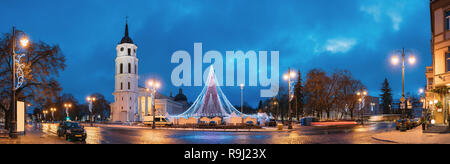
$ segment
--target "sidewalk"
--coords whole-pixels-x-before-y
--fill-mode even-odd
[[[6,131],[2,130],[0,132],[0,144],[70,144],[71,142],[66,141],[63,139],[56,136],[50,136],[46,134],[34,129],[31,125],[26,125],[26,134],[20,136],[16,139],[12,139],[8,137],[8,133]]]
[[[387,143],[406,144],[450,144],[450,134],[427,133],[423,133],[421,127],[417,127],[415,128],[406,132],[401,132],[397,130],[395,130],[387,132],[383,132],[372,135],[372,138],[376,140],[383,141]]]

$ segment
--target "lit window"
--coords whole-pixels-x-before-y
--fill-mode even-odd
[[[445,16],[445,22],[446,30],[450,30],[450,11],[446,11]]]
[[[446,68],[447,70],[445,71],[449,72],[450,70],[450,53],[446,53]]]

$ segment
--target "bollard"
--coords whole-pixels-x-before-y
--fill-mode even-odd
[[[283,128],[283,124],[277,124],[277,126],[278,130],[282,130]]]

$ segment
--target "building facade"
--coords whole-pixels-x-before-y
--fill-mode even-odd
[[[139,77],[138,72],[137,46],[133,42],[128,33],[128,24],[125,25],[125,35],[116,47],[115,72],[115,89],[113,93],[114,97],[114,102],[110,104],[111,108],[111,122],[136,122],[143,121],[144,116],[153,116],[151,92],[148,88],[138,86]],[[168,97],[156,92],[155,101],[155,113],[159,116],[164,116],[181,113],[185,107],[183,103],[175,101],[173,97]]]
[[[431,47],[432,65],[427,67],[426,68],[425,74],[427,81],[427,85],[425,95],[425,107],[431,115],[431,118],[435,124],[448,124],[448,118],[450,103],[450,53],[450,1],[446,0],[430,0],[431,31],[432,38],[431,39]]]

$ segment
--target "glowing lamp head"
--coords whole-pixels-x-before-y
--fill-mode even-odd
[[[421,88],[420,90],[419,88],[419,93],[423,93],[424,91],[425,90]]]
[[[295,72],[291,72],[290,75],[291,79],[292,78],[296,77],[296,73]]]
[[[149,81],[148,84],[149,86],[153,86],[154,84],[154,82],[153,81]]]
[[[398,56],[394,56],[391,58],[391,62],[393,65],[397,65],[399,63],[399,59]]]
[[[162,85],[158,82],[155,83],[155,88],[158,88]]]
[[[290,79],[289,78],[289,77],[286,73],[284,76],[283,74],[283,79],[286,80]]]
[[[365,91],[364,90],[363,95],[367,95],[367,91]]]
[[[359,98],[358,101],[361,102],[362,102],[362,98]]]
[[[28,38],[24,37],[20,40],[21,47],[22,46],[23,47],[27,47],[29,43],[29,42]]]
[[[92,101],[96,101],[96,98],[94,97],[93,96]]]
[[[410,56],[408,60],[410,64],[414,64],[416,61],[415,57],[414,56]]]
[[[361,96],[361,92],[357,92],[358,97],[360,94]]]

